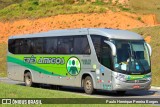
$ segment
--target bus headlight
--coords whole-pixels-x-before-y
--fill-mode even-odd
[[[152,80],[151,76],[152,77],[151,73],[145,75],[146,80],[151,81]]]
[[[151,81],[151,77],[150,77],[146,79],[149,81]]]

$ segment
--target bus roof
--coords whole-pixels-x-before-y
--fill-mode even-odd
[[[110,29],[102,28],[82,28],[78,29],[71,29],[57,30],[53,30],[45,32],[30,34],[21,35],[13,36],[9,37],[9,39],[26,38],[41,37],[43,37],[47,36],[45,37],[60,36],[69,36],[76,35],[74,36],[79,35],[85,35],[89,34],[96,35],[101,35],[107,37],[111,39],[116,39],[131,40],[143,40],[143,37],[136,33],[125,30]]]
[[[98,34],[96,35],[100,34],[107,37],[111,39],[116,39],[131,40],[144,40],[142,36],[136,33],[125,30],[111,29],[97,28],[98,29],[92,28],[94,29],[89,29],[90,34]]]

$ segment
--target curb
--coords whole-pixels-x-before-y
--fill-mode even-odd
[[[160,90],[160,87],[151,86],[151,89],[156,89]]]

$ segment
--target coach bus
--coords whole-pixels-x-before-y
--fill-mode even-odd
[[[151,53],[151,48],[149,44],[145,42],[145,41],[141,35],[137,34],[129,31],[123,30],[100,28],[84,28],[80,29],[76,29],[56,30],[45,32],[33,34],[29,34],[9,37],[8,44],[8,53],[7,57],[8,71],[8,77],[13,80],[24,81],[26,86],[34,86],[41,83],[46,84],[61,86],[82,87],[87,94],[92,94],[96,89],[104,90],[115,91],[120,94],[124,93],[128,90],[146,90],[150,89],[151,79],[151,63],[150,59]]]

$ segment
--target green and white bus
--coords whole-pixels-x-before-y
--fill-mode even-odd
[[[124,30],[109,29],[101,28],[85,28],[81,29],[56,30],[40,33],[23,35],[19,36],[11,36],[8,41],[8,54],[7,58],[8,68],[8,77],[11,79],[25,82],[26,86],[33,86],[40,83],[45,84],[65,86],[83,87],[87,94],[92,94],[95,89],[107,90],[112,91],[117,91],[117,93],[124,93],[128,90],[145,90],[150,89],[151,79],[151,64],[150,59],[151,53],[151,49],[150,45],[146,43],[142,37],[138,34]]]

